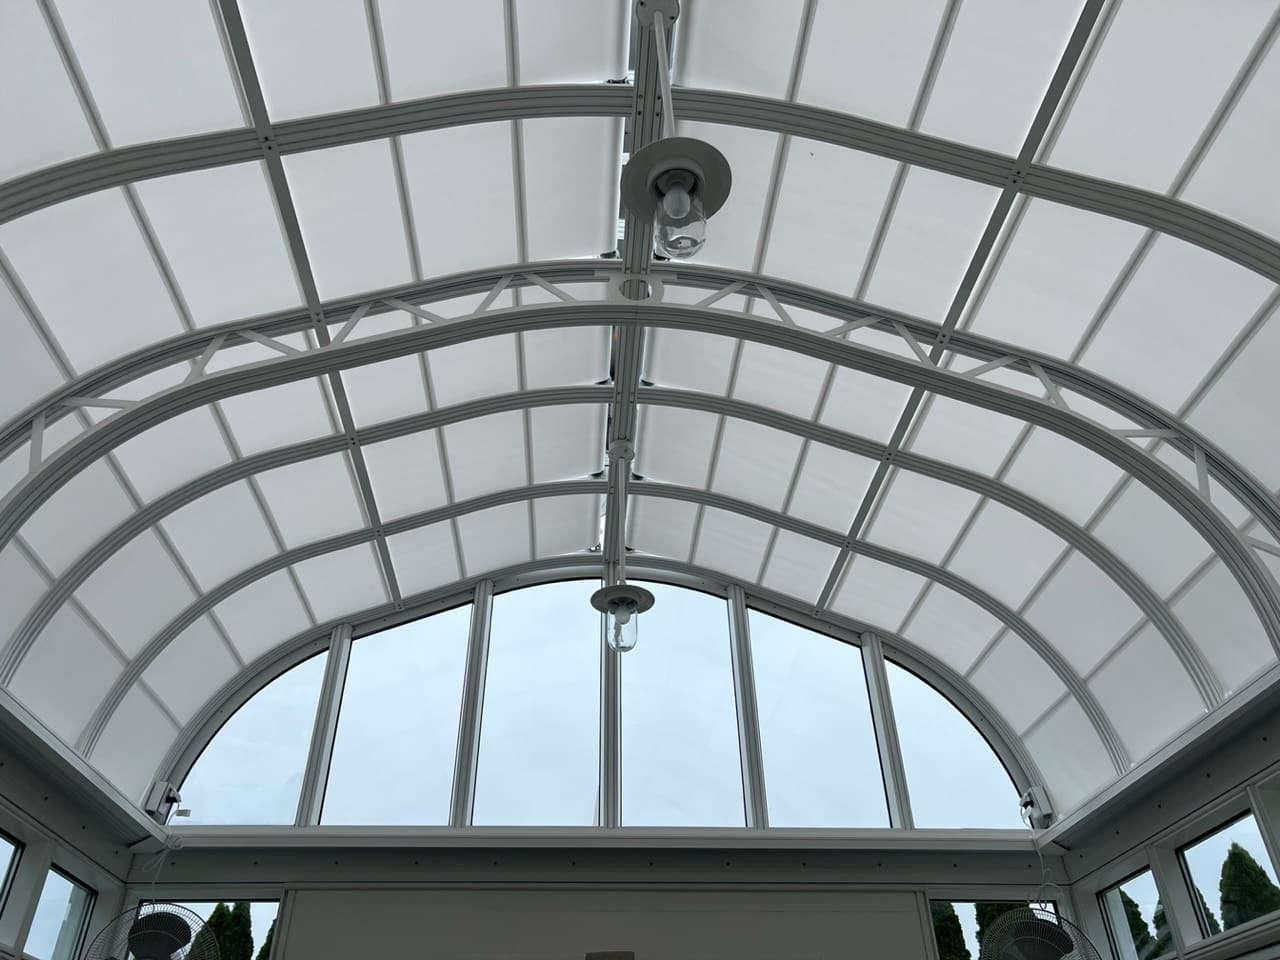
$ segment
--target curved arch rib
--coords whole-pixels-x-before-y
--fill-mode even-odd
[[[1193,525],[1230,568],[1244,590],[1276,649],[1280,649],[1280,600],[1268,571],[1235,529],[1168,468],[1131,443],[1090,420],[1051,403],[922,362],[916,362],[763,319],[699,308],[662,305],[558,303],[547,307],[501,310],[456,321],[414,328],[221,371],[162,392],[119,413],[73,441],[25,478],[0,505],[0,545],[8,542],[31,514],[74,474],[122,442],[173,416],[223,397],[460,342],[526,329],[635,324],[686,328],[763,343],[928,390],[1036,424],[1066,436],[1110,460],[1151,488]],[[0,677],[10,674],[13,665],[8,657],[0,667]]]
[[[634,98],[630,85],[592,84],[485,89],[272,124],[273,143],[264,143],[252,129],[237,129],[107,151],[54,166],[0,184],[0,223],[85,193],[154,177],[289,154],[467,124],[543,117],[628,115]],[[1280,243],[1227,218],[1163,195],[1040,164],[1020,166],[1013,157],[817,107],[732,92],[679,88],[672,92],[677,115],[685,119],[742,126],[821,141],[996,186],[1017,184],[1020,192],[1135,223],[1194,243],[1280,283]]]

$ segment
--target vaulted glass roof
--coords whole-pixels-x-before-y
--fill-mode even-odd
[[[4,140],[0,161],[0,683],[28,721],[103,773],[132,802],[205,734],[211,717],[333,628],[399,615],[491,581],[589,575],[622,555],[636,576],[699,578],[841,630],[874,635],[983,711],[1067,816],[1275,684],[1280,636],[1280,460],[1273,445],[1280,199],[1268,160],[1280,146],[1267,95],[1280,64],[1275,3],[1172,4],[1143,0],[1042,5],[986,0],[864,4],[687,0],[670,39],[676,133],[712,142],[731,162],[734,187],[696,261],[653,261],[647,227],[619,207],[619,175],[630,154],[657,136],[660,102],[654,39],[625,2],[267,2],[44,1],[5,7],[0,37]],[[634,446],[634,463],[607,456],[616,441]]]

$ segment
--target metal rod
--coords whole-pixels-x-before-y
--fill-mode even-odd
[[[908,787],[888,682],[886,666],[879,637],[875,633],[867,632],[862,635],[862,655],[872,717],[881,764],[891,828],[910,829],[913,823]]]
[[[476,585],[473,599],[461,711],[459,723],[450,814],[450,824],[455,827],[469,826],[473,815],[476,777],[492,610],[493,582],[485,579]]]
[[[675,121],[672,100],[671,83],[667,49],[666,32],[661,11],[654,11],[653,24],[656,42],[656,52],[659,68],[659,81],[663,111],[662,116],[662,138],[672,137],[675,132]]]
[[[333,629],[320,693],[295,821],[296,826],[319,825],[341,702],[349,664],[352,634],[351,624],[344,624]]]
[[[745,593],[740,585],[733,584],[728,589],[728,611],[730,630],[731,654],[737,714],[741,769],[744,793],[745,825],[749,828],[765,828],[769,825],[758,708]]]

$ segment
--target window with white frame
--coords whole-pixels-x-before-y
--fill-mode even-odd
[[[94,892],[55,866],[47,873],[24,948],[24,953],[33,960],[71,960],[76,954],[83,939]]]
[[[1151,960],[1172,955],[1174,948],[1167,917],[1151,870],[1147,869],[1104,891],[1100,896],[1100,903],[1114,950],[1119,960]]]
[[[1192,892],[1202,936],[1212,937],[1280,909],[1280,887],[1277,883],[1276,870],[1254,815],[1249,812],[1180,849],[1179,856]]]

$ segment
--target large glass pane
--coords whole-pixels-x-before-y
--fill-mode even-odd
[[[1025,828],[1019,812],[1018,793],[1000,760],[972,723],[938,691],[912,673],[890,662],[886,666],[915,827],[931,828]]]
[[[305,661],[269,683],[240,708],[216,734],[192,768],[181,788],[183,806],[191,811],[187,824],[290,824],[294,823],[327,653]]]
[[[1105,891],[1101,896],[1101,903],[1118,960],[1152,960],[1172,953],[1174,949],[1166,917],[1151,871],[1146,869],[1132,878]]]
[[[622,752],[621,757],[622,822],[627,825],[698,826],[743,826],[745,822],[726,601],[685,589],[657,584],[646,585],[656,596],[655,606],[640,617],[638,646],[621,657]]]
[[[545,585],[503,594],[494,598],[480,740],[473,823],[489,825],[593,825],[598,781],[599,718],[600,616],[590,605],[590,594],[599,585],[594,581],[573,581]]]
[[[980,946],[987,932],[999,917],[1012,910],[1026,909],[1028,904],[1022,901],[930,901],[935,940],[938,947],[939,960],[976,960],[980,955]],[[1051,902],[1036,902],[1031,904],[1033,908],[1056,914],[1056,905]]]
[[[279,908],[279,901],[235,901],[231,902],[209,901],[176,901],[179,905],[192,911],[204,920],[221,945],[233,942],[251,944],[248,954],[240,953],[241,960],[269,960],[275,925]],[[226,960],[228,951],[224,948],[222,957]]]
[[[756,611],[748,612],[770,826],[789,827],[885,827],[889,825],[884,788],[860,649]]]
[[[23,952],[37,960],[71,960],[80,945],[93,892],[54,867],[48,871]]]
[[[1206,936],[1212,936],[1264,915],[1280,909],[1280,889],[1277,885],[1275,870],[1253,814],[1249,813],[1179,851],[1189,878],[1197,894],[1202,930]]]
[[[468,604],[353,641],[321,818],[324,823],[353,824],[444,824],[448,822],[457,731],[471,609]]]

